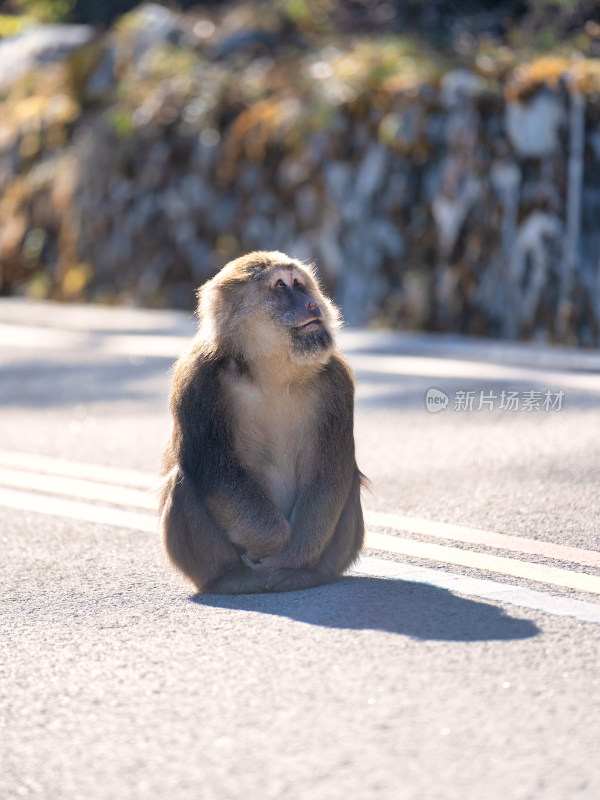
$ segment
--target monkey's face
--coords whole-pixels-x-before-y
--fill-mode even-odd
[[[321,307],[325,302],[310,276],[295,266],[291,268],[278,268],[272,271],[268,278],[267,304],[273,321],[287,329],[291,341],[292,351],[295,355],[304,356],[316,355],[331,348],[333,343],[326,316],[327,309]]]
[[[340,325],[339,312],[332,302],[322,294],[310,268],[280,252],[261,252],[252,253],[231,262],[200,289],[198,313],[200,321],[199,336],[204,344],[205,351],[220,352],[246,360],[286,358],[291,355],[294,362],[324,362],[334,347],[333,334]]]

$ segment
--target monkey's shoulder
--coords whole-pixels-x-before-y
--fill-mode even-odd
[[[321,380],[339,392],[346,393],[350,393],[353,397],[355,380],[352,370],[345,358],[336,350],[332,355],[324,367],[320,376]]]
[[[218,390],[220,383],[220,375],[225,374],[240,374],[242,368],[232,359],[218,354],[208,353],[200,346],[193,341],[187,349],[176,362],[174,370],[174,389],[193,393],[203,391]]]

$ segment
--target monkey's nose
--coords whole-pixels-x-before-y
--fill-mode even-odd
[[[314,313],[319,317],[321,313],[319,308],[317,304],[316,303],[312,301],[308,301],[306,304],[306,309]]]

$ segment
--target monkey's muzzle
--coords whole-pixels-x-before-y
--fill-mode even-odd
[[[314,318],[310,319],[298,326],[301,329],[308,329],[306,328],[313,329],[322,326],[322,320],[319,318]]]

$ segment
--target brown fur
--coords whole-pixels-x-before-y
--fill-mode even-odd
[[[176,365],[171,403],[175,426],[164,457],[160,507],[165,546],[172,563],[203,592],[231,593],[292,590],[313,586],[337,579],[357,556],[363,543],[364,529],[360,497],[361,476],[355,462],[353,428],[353,376],[332,339],[340,321],[337,309],[321,292],[311,268],[278,252],[255,252],[231,262],[199,291],[199,331]]]

